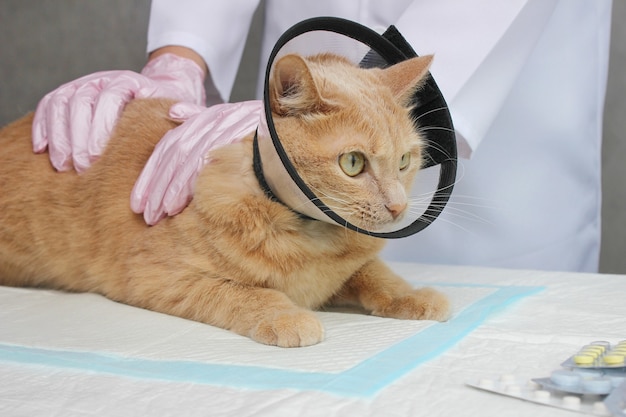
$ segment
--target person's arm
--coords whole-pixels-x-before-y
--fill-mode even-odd
[[[241,0],[217,1],[195,0],[152,0],[147,40],[147,51],[150,55],[162,48],[177,45],[188,48],[200,56],[208,68],[209,88],[219,94],[219,99],[209,99],[209,104],[228,101],[233,86],[253,15],[260,2],[259,0]]]
[[[189,59],[193,61],[202,69],[205,76],[207,75],[208,69],[206,63],[202,57],[196,52],[192,49],[183,46],[173,45],[169,45],[157,49],[148,54],[148,62],[152,61],[160,56],[168,53],[176,55],[180,57]]]

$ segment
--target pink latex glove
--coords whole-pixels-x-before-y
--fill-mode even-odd
[[[170,108],[170,117],[184,123],[166,133],[157,145],[137,181],[131,193],[131,209],[136,213],[142,213],[147,224],[153,225],[167,215],[172,216],[181,212],[192,199],[196,179],[203,166],[210,162],[208,152],[225,145],[239,141],[257,129],[263,109],[262,101],[249,101],[245,102],[220,104],[208,108],[187,103],[178,103]]]
[[[192,60],[172,54],[164,54],[148,62],[140,74],[130,71],[107,71],[91,74],[65,84],[48,94],[39,102],[33,123],[32,136],[34,152],[41,153],[48,149],[51,162],[58,171],[67,171],[73,167],[79,172],[83,172],[100,156],[125,105],[134,98],[162,97],[199,104],[205,103],[204,73],[201,67]]]

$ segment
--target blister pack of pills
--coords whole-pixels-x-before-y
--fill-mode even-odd
[[[594,369],[599,369],[626,368],[626,341],[622,341],[614,345],[604,341],[597,341],[584,346],[580,350],[565,361],[562,366],[569,368]]]
[[[626,341],[613,345],[603,342],[594,342],[584,346],[562,364],[563,368],[552,371],[549,377],[521,380],[513,375],[504,375],[494,378],[485,378],[466,384],[475,388],[547,406],[555,407],[592,415],[626,417],[626,365],[623,360],[626,355]],[[621,363],[618,357],[621,356]]]
[[[486,391],[546,406],[561,408],[586,414],[604,417],[611,416],[611,414],[604,402],[604,397],[597,395],[580,395],[564,392],[550,388],[544,387],[533,380],[518,379],[514,376],[505,374],[494,378],[483,378],[477,381],[468,382],[467,385]]]
[[[532,380],[544,388],[561,391],[569,394],[590,395],[608,395],[626,380],[626,376],[622,375],[610,375],[599,372],[582,372],[577,370],[565,369],[560,369],[552,372],[549,378],[537,378]]]

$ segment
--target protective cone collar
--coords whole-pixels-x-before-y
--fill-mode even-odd
[[[428,75],[423,87],[416,92],[413,99],[415,105],[411,116],[419,120],[419,125],[428,127],[420,132],[425,141],[423,169],[432,167],[439,168],[438,183],[431,192],[432,198],[426,209],[414,220],[409,219],[394,226],[397,230],[371,231],[358,227],[345,220],[324,203],[307,185],[297,172],[282,144],[274,126],[271,109],[269,80],[275,60],[289,53],[298,53],[304,56],[324,52],[330,52],[344,56],[364,68],[384,68],[417,55],[395,27],[391,26],[383,35],[355,22],[339,18],[321,17],[306,20],[294,25],[279,38],[269,58],[265,75],[264,94],[264,113],[255,138],[255,171],[262,186],[266,188],[266,193],[304,216],[338,225],[368,235],[381,238],[399,238],[409,236],[423,230],[441,213],[449,199],[456,178],[457,152],[453,124],[445,101],[432,76]]]

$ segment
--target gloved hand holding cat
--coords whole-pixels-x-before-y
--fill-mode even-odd
[[[130,203],[132,211],[143,215],[147,224],[154,225],[164,217],[178,214],[185,208],[192,197],[195,178],[205,162],[204,157],[210,149],[239,140],[258,124],[262,109],[261,101],[217,105],[205,108],[204,72],[192,60],[171,54],[164,54],[148,62],[140,74],[129,71],[108,71],[91,74],[63,85],[45,96],[39,103],[33,125],[33,150],[38,153],[48,150],[52,165],[59,171],[75,170],[82,174],[101,155],[125,106],[133,99],[155,97],[180,100],[170,111],[170,117],[183,124],[169,131],[158,145],[139,178],[132,192]]]
[[[140,74],[130,71],[107,71],[91,74],[65,84],[45,96],[39,103],[34,120],[32,136],[34,152],[41,153],[47,149],[53,166],[60,171],[66,171],[74,167],[79,173],[85,171],[100,156],[110,137],[113,129],[127,103],[133,99],[146,98],[168,98],[200,105],[205,103],[204,72],[194,61],[172,54],[164,54],[148,62]]]
[[[167,132],[156,146],[152,155],[146,164],[133,189],[131,196],[131,209],[138,214],[142,213],[147,224],[154,225],[165,216],[173,216],[181,212],[187,205],[192,197],[195,180],[203,165],[209,162],[206,158],[210,150],[241,140],[247,134],[255,129],[262,115],[262,101],[248,101],[247,102],[218,104],[208,108],[188,103],[178,103],[170,108],[169,114],[172,119],[183,123],[179,126]]]

